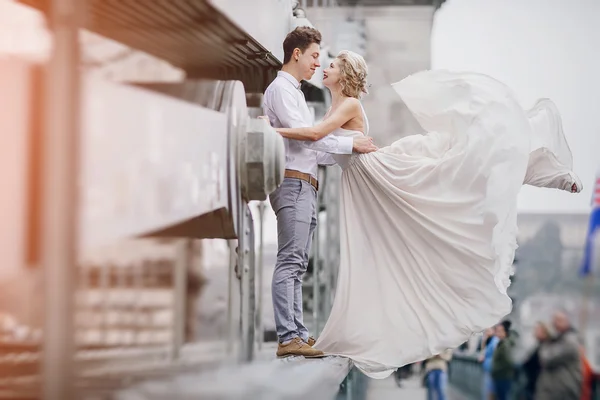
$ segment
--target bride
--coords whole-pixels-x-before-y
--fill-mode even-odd
[[[562,130],[560,115],[551,100],[540,100],[531,111],[523,111],[507,86],[483,74],[427,71],[414,74],[392,86],[428,134],[407,136],[371,154],[333,155],[343,170],[341,186],[341,261],[335,298],[329,319],[314,347],[327,354],[349,357],[362,372],[373,378],[384,378],[403,365],[421,360],[459,346],[473,334],[497,323],[511,311],[511,301],[507,294],[516,244],[517,222],[517,196],[523,184],[581,192],[581,183],[572,171],[572,156]],[[329,134],[348,136],[368,134],[369,123],[359,99],[366,90],[367,66],[362,56],[343,50],[324,72],[323,84],[331,91],[332,105],[324,120],[313,127],[276,130],[285,137],[298,140],[317,140]]]

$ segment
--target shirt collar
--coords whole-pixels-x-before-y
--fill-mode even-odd
[[[300,90],[301,84],[290,74],[284,71],[278,71],[277,76],[283,77],[285,79],[292,83],[296,89]]]

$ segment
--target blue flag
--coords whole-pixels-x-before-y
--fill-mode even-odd
[[[593,254],[594,248],[595,236],[600,233],[600,171],[596,177],[596,181],[593,189],[592,202],[592,211],[590,216],[589,225],[586,241],[584,257],[583,263],[581,267],[580,274],[582,276],[588,276],[593,273],[592,269],[595,258],[598,258]]]

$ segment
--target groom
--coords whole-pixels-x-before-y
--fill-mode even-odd
[[[317,178],[318,165],[331,165],[336,163],[330,154],[350,154],[354,151],[364,153],[377,150],[370,137],[339,137],[330,135],[318,141],[312,142],[283,139],[286,153],[285,178],[281,186],[270,195],[270,203],[277,217],[278,239],[277,260],[272,282],[272,295],[276,327],[279,340],[277,357],[296,355],[308,357],[318,357],[324,354],[312,347],[315,341],[309,334],[303,323],[302,278],[307,269],[312,236],[317,224],[316,202],[319,185]],[[319,64],[321,33],[315,29],[307,27],[299,27],[288,34],[283,44],[284,57],[282,69],[267,89],[264,96],[264,110],[272,125],[277,128],[295,128],[312,126],[314,122],[300,86],[300,81],[311,79]]]

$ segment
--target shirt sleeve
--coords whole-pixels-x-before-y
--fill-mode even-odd
[[[318,152],[317,155],[317,164],[323,166],[329,166],[337,164],[337,163],[330,153],[322,152]]]
[[[310,149],[322,152],[330,153],[335,154],[352,154],[353,146],[353,137],[345,137],[337,136],[330,134],[319,140],[315,141],[301,141],[302,145]]]

